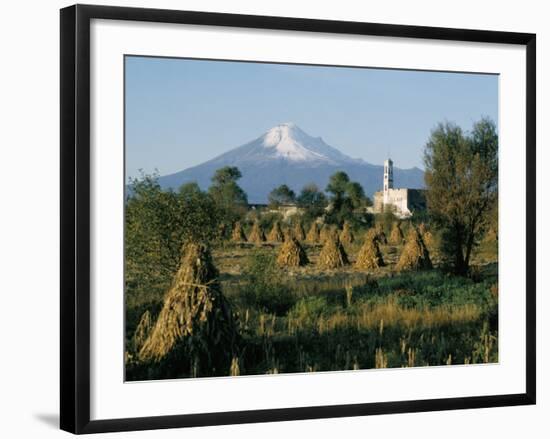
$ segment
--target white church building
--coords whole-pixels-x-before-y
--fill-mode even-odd
[[[384,162],[383,190],[379,191],[374,194],[373,213],[381,213],[390,210],[397,216],[401,218],[406,218],[412,216],[415,211],[426,209],[425,191],[421,189],[398,188],[394,188],[393,179],[393,161],[387,158]]]

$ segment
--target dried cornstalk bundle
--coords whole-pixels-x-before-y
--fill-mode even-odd
[[[315,243],[319,242],[320,238],[320,235],[318,226],[316,222],[312,222],[311,226],[306,236],[306,242],[311,243]]]
[[[229,350],[237,336],[236,325],[229,304],[221,292],[217,278],[219,273],[213,264],[210,252],[206,246],[201,244],[187,244],[179,268],[165,297],[163,306],[155,324],[139,352],[139,361],[160,361],[179,346],[184,350],[193,345],[192,352],[206,349],[211,352],[225,352]]]
[[[377,223],[375,228],[376,232],[377,239],[379,243],[380,244],[385,245],[388,243],[387,238],[384,232],[383,226],[381,223]]]
[[[239,376],[240,374],[240,368],[239,361],[237,357],[233,357],[231,363],[229,374],[231,376]]]
[[[370,270],[374,270],[385,265],[378,243],[378,242],[372,234],[371,236],[366,239],[358,254],[357,259],[355,263],[355,267],[359,269]]]
[[[432,264],[430,258],[429,253],[419,233],[414,226],[411,226],[408,234],[407,239],[396,268],[397,271],[427,269],[432,268]]]
[[[321,268],[328,269],[332,269],[341,267],[350,264],[346,253],[343,247],[338,238],[339,237],[329,236],[325,241],[324,245],[320,253],[319,257],[318,264]]]
[[[297,240],[301,241],[305,240],[305,233],[303,228],[301,222],[297,221],[294,227],[293,234],[293,235]]]
[[[364,240],[365,242],[370,239],[377,239],[377,234],[375,228],[371,228],[369,229],[368,229],[364,236]]]
[[[320,230],[319,235],[319,241],[322,243],[330,236],[331,232],[330,228],[327,224],[323,224]]]
[[[342,232],[341,232],[339,237],[340,241],[344,244],[349,244],[353,243],[354,240],[354,236],[351,230],[349,223],[345,222],[343,228]]]
[[[395,222],[392,227],[391,233],[390,234],[389,243],[393,245],[401,245],[403,242],[404,237],[400,226],[398,222]]]
[[[268,241],[273,242],[281,242],[285,239],[284,238],[283,232],[278,221],[275,221],[272,228],[267,237]]]
[[[152,319],[149,310],[146,310],[142,315],[135,331],[132,338],[132,347],[134,352],[138,352],[149,335],[152,327]]]
[[[330,228],[330,236],[334,239],[339,239],[340,231],[339,227],[336,225],[332,225]]]
[[[418,231],[422,237],[427,231],[428,230],[426,225],[424,224],[426,223],[421,223],[418,227]]]
[[[418,230],[422,239],[424,243],[428,249],[433,249],[434,243],[434,239],[433,235],[426,225],[423,223],[421,223],[418,228]]]
[[[296,267],[306,265],[309,261],[307,256],[303,248],[300,244],[298,240],[293,237],[289,237],[285,241],[281,247],[278,254],[277,259],[277,265],[284,267]]]
[[[285,227],[283,230],[283,242],[285,242],[291,239],[292,239],[293,235],[292,231],[289,227]]]
[[[434,244],[434,238],[432,233],[428,230],[422,235],[422,239],[427,248],[433,250]]]
[[[265,242],[266,239],[263,230],[262,230],[258,221],[255,221],[253,225],[250,233],[248,238],[248,242],[254,243],[258,243]]]
[[[231,240],[235,242],[242,242],[247,240],[246,236],[242,227],[241,223],[237,221],[234,226],[232,233]]]
[[[364,242],[365,241],[372,240],[372,239],[376,240],[379,245],[384,243],[380,241],[380,235],[376,228],[370,228],[365,234]],[[386,236],[382,233],[383,238]]]

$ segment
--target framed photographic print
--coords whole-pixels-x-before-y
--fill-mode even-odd
[[[163,10],[76,5],[61,10],[61,429],[84,433],[535,404],[535,34]]]

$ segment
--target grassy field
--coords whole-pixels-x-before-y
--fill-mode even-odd
[[[475,255],[473,275],[469,278],[451,276],[436,268],[429,271],[396,273],[394,268],[403,246],[381,246],[386,266],[369,274],[353,269],[353,262],[362,243],[358,241],[346,247],[352,265],[332,271],[319,270],[316,264],[321,245],[304,245],[310,262],[307,266],[291,269],[280,269],[274,264],[279,244],[227,243],[213,250],[214,263],[219,270],[222,289],[238,318],[238,326],[242,339],[242,347],[230,371],[242,375],[438,365],[498,362],[498,324],[497,249],[496,242],[484,242]],[[162,305],[163,298],[171,280],[169,275],[160,276],[156,287],[145,292],[136,287],[126,293],[126,328],[127,340],[131,339],[142,313],[148,309],[154,320]],[[129,372],[128,379],[143,379],[139,372]],[[435,268],[440,262],[433,248],[431,254]],[[230,374],[229,370],[216,375]]]

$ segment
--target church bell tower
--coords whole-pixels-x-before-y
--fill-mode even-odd
[[[393,163],[391,159],[384,160],[384,179],[383,183],[384,201],[385,205],[388,201],[389,193],[389,189],[393,189]]]

